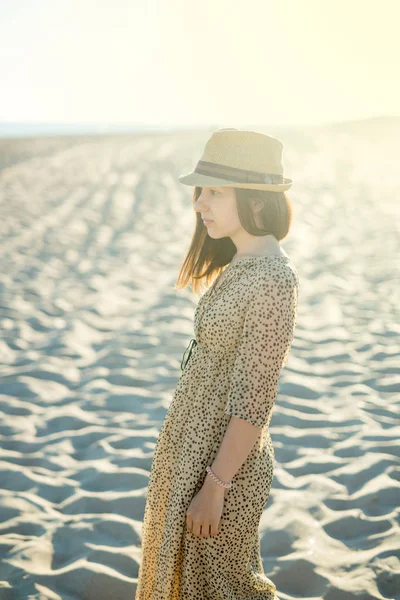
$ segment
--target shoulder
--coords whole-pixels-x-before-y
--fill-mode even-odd
[[[253,288],[255,292],[278,291],[291,290],[299,287],[299,279],[297,271],[295,267],[290,260],[286,260],[279,256],[273,256],[259,262],[254,272]]]
[[[289,260],[283,260],[278,257],[272,257],[271,259],[260,261],[252,271],[251,282],[248,298],[249,306],[256,307],[257,312],[262,307],[263,312],[278,309],[283,312],[291,313],[297,308],[298,298],[298,277],[296,269]]]

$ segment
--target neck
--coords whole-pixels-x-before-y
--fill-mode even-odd
[[[275,253],[280,253],[281,249],[279,243],[274,236],[270,234],[259,239],[253,240],[242,247],[237,247],[237,250],[232,260],[239,260],[240,258],[262,256]]]

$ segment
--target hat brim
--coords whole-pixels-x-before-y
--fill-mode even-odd
[[[178,177],[179,181],[185,185],[201,187],[232,187],[254,189],[274,191],[277,192],[284,191],[290,188],[293,182],[288,178],[284,178],[284,182],[280,184],[245,183],[240,183],[223,179],[200,174],[195,172],[184,175]]]

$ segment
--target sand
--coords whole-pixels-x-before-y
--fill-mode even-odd
[[[194,168],[209,131],[161,134],[32,138],[0,141],[1,268],[0,417],[0,600],[134,600],[141,550],[141,529],[149,472],[158,433],[179,377],[181,356],[193,334],[193,316],[197,298],[190,290],[174,291],[177,274],[191,239],[194,222],[190,188],[179,184],[177,176]],[[400,598],[400,540],[399,529],[400,471],[399,453],[400,415],[399,223],[400,219],[398,151],[400,119],[377,119],[333,126],[264,131],[283,139],[285,172],[296,182],[290,191],[294,210],[292,231],[282,245],[296,266],[301,280],[297,329],[289,361],[282,375],[270,429],[276,462],[272,492],[259,526],[264,570],[277,586],[280,600],[360,600]]]

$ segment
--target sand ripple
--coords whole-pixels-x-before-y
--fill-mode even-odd
[[[195,300],[188,289],[178,294],[172,289],[194,225],[190,189],[180,185],[176,177],[194,166],[209,132],[128,136],[44,138],[0,142],[1,265],[0,296],[1,339],[0,436],[0,599],[133,599],[140,560],[141,529],[149,470],[158,432],[180,373],[180,360],[192,332]],[[285,168],[296,183],[290,193],[294,208],[294,229],[283,245],[297,267],[301,281],[298,325],[291,355],[282,375],[271,427],[276,462],[273,489],[262,518],[260,532],[264,569],[278,587],[280,599],[371,600],[400,598],[399,463],[400,413],[398,224],[400,220],[398,174],[392,156],[400,131],[399,121],[369,121],[335,127],[273,132],[286,142]]]

